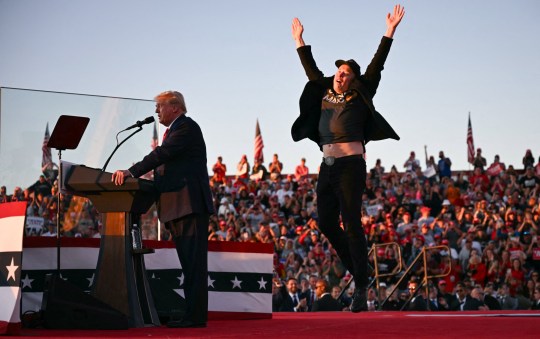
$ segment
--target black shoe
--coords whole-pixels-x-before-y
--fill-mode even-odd
[[[206,322],[195,322],[188,320],[173,320],[168,322],[167,323],[167,327],[172,328],[203,328],[207,326]]]
[[[356,289],[353,295],[353,300],[350,307],[351,312],[356,313],[363,311],[367,311],[368,310],[367,305],[367,291],[364,287],[360,289]]]

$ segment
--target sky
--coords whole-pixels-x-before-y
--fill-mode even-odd
[[[189,115],[200,124],[206,139],[209,169],[220,154],[232,175],[242,154],[247,154],[252,163],[256,121],[260,123],[266,164],[276,152],[289,174],[304,156],[311,171],[316,171],[322,157],[318,146],[307,140],[295,143],[290,136],[290,127],[298,115],[298,99],[307,80],[299,61],[291,35],[291,20],[298,16],[304,25],[304,40],[310,45],[319,68],[329,77],[336,71],[334,60],[354,58],[364,68],[369,63],[386,29],[385,17],[396,2],[362,0],[333,2],[316,0],[260,1],[238,0],[221,1],[139,0],[94,1],[52,0],[0,0],[0,87],[151,100],[157,93],[171,89],[183,92]],[[436,158],[441,149],[452,161],[454,170],[468,170],[466,138],[468,117],[470,111],[475,147],[481,147],[489,164],[497,153],[503,162],[522,168],[521,159],[528,148],[537,160],[539,156],[540,96],[540,22],[537,18],[540,2],[536,0],[452,1],[415,0],[401,2],[407,13],[397,29],[374,104],[401,137],[401,141],[389,140],[367,143],[366,162],[370,169],[378,158],[388,170],[394,164],[400,171],[411,150],[424,163],[424,149]],[[40,160],[45,121],[22,119],[20,115],[4,109],[0,118],[0,158],[12,148],[19,147],[18,153]],[[146,102],[148,111],[137,109],[124,111],[119,120],[99,119],[99,128],[111,145],[118,130],[155,113],[152,103]],[[125,143],[140,143],[141,152],[119,154],[115,167],[126,168],[149,151],[151,128],[147,127],[139,139],[134,138]],[[38,142],[20,144],[3,137],[13,128],[24,130],[35,127]],[[39,173],[39,166],[34,177],[19,176],[10,186],[34,182]],[[3,159],[0,172],[17,171],[17,163]],[[66,154],[64,160],[77,159],[75,150]],[[52,131],[56,120],[54,116],[47,119]],[[109,154],[110,149],[101,149],[102,157]]]

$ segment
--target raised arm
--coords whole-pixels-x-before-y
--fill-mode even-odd
[[[404,9],[405,8],[400,5],[399,4],[394,6],[394,9],[393,14],[388,13],[386,17],[387,30],[384,36],[388,37],[389,38],[393,38],[394,33],[397,27],[401,21],[405,13]]]
[[[300,47],[305,46],[305,43],[302,36],[303,32],[303,26],[298,18],[294,18],[292,24],[292,36],[295,41],[296,45],[296,49]]]
[[[292,36],[296,44],[296,48],[300,58],[303,67],[309,80],[314,80],[324,77],[323,73],[319,70],[313,57],[311,51],[311,46],[306,46],[302,36],[303,32],[303,26],[298,18],[294,18],[292,24]]]
[[[375,96],[381,77],[381,73],[384,68],[384,64],[388,55],[393,39],[394,32],[401,21],[405,13],[404,8],[400,5],[395,5],[393,14],[388,13],[386,19],[387,27],[387,31],[382,39],[377,51],[369,65],[366,68],[366,70],[363,76],[363,82],[371,97]]]

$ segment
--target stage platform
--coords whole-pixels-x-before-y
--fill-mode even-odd
[[[242,320],[210,320],[207,328],[187,329],[170,329],[164,326],[158,327],[135,328],[127,330],[60,330],[38,329],[21,329],[21,337],[30,338],[153,338],[294,338],[451,338],[540,338],[540,312],[530,311],[494,311],[492,312],[368,312],[355,314],[348,312],[286,313],[273,313],[272,319]]]

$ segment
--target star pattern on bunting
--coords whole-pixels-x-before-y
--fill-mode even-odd
[[[34,280],[35,279],[30,279],[28,274],[27,273],[24,279],[21,279],[22,285],[22,289],[25,289],[23,288],[27,287],[31,289],[32,289],[32,283]]]
[[[242,281],[238,280],[237,276],[236,275],[234,280],[231,280],[231,282],[233,285],[233,290],[235,287],[239,287],[237,288],[242,289],[241,285]]]
[[[209,274],[208,276],[208,286],[212,286],[210,287],[215,288],[214,285],[215,280],[211,279]]]
[[[184,284],[184,280],[185,278],[183,272],[182,275],[179,277],[176,278],[179,280],[179,286],[182,286]]]
[[[15,277],[16,278],[15,274],[16,270],[20,267],[14,264],[14,259],[12,256],[11,260],[11,264],[5,267],[8,271],[8,274],[6,280],[7,281],[9,281],[12,277],[13,281],[16,281]]]
[[[181,297],[185,299],[185,294],[183,289],[173,289],[175,293],[176,293]]]
[[[266,290],[266,286],[267,280],[266,282],[262,276],[261,275],[261,280],[258,281],[259,287],[259,289],[263,289]]]
[[[95,276],[95,272],[90,278],[86,278],[89,282],[88,287],[91,287],[93,285]]]

